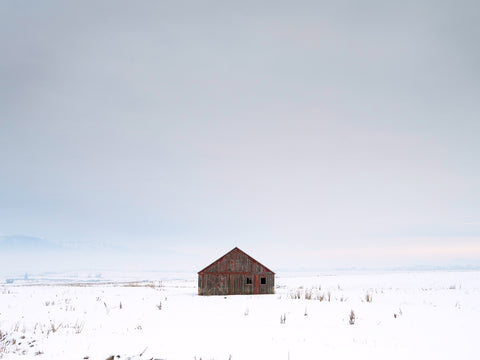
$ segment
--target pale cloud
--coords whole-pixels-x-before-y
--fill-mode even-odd
[[[234,4],[223,3],[211,8],[191,2],[116,2],[113,8],[105,2],[58,4],[49,0],[27,6],[14,2],[0,4],[0,142],[0,230],[2,234],[39,234],[52,242],[99,243],[150,252],[161,251],[188,265],[196,252],[205,258],[237,246],[280,265],[287,264],[288,255],[298,254],[292,264],[315,264],[314,255],[332,264],[354,262],[356,250],[372,263],[400,253],[405,261],[418,250],[419,257],[429,258],[427,248],[441,260],[448,257],[438,250],[457,237],[461,254],[479,236],[474,215],[480,213],[479,121],[479,54],[473,44],[480,25],[470,16],[478,11],[478,4],[469,1],[460,6],[444,0],[434,6],[422,1],[387,3],[381,1],[332,3],[303,1],[293,7],[277,2]],[[271,253],[271,248],[278,249],[279,261]]]

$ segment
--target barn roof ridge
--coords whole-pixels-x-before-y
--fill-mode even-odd
[[[231,253],[235,251],[239,251],[243,254],[249,258],[254,262],[257,263],[262,266],[265,270],[274,274],[276,274],[275,273],[258,261],[236,246],[231,250],[226,253],[216,260],[198,272],[198,274],[202,273],[214,264],[220,261]]]

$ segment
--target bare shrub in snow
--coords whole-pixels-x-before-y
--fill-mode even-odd
[[[164,286],[162,281],[155,281],[146,285],[146,286],[158,291],[163,290],[164,290]]]
[[[403,313],[402,312],[401,307],[397,313],[394,313],[394,318],[396,318],[402,316]]]
[[[349,324],[352,325],[355,323],[355,314],[353,310],[351,310],[349,317]]]
[[[293,299],[301,299],[302,297],[302,292],[301,288],[298,288],[298,289],[290,291],[289,295],[288,293],[288,298]]]
[[[298,289],[297,289],[293,296],[294,299],[301,299],[302,297],[302,292],[300,288]]]
[[[14,332],[18,332],[20,328],[20,321],[17,321],[14,326],[13,329]]]
[[[310,289],[306,289],[305,292],[305,299],[307,300],[311,300],[312,296],[312,290]]]
[[[60,327],[61,329],[62,323],[56,325],[52,320],[50,323],[50,331],[53,333],[57,332]]]
[[[82,321],[77,320],[73,327],[76,334],[80,334],[82,332],[84,328],[85,322],[80,322]]]
[[[365,301],[368,302],[372,302],[373,296],[372,298],[372,294],[367,292],[365,295]]]
[[[1,355],[7,352],[6,346],[7,348],[7,333],[3,332],[0,329],[0,358],[4,357]]]

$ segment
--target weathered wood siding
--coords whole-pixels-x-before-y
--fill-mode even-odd
[[[275,283],[274,273],[254,259],[249,256],[239,249],[235,248],[212,264],[198,273],[198,291],[199,295],[225,295],[248,294],[274,294]]]

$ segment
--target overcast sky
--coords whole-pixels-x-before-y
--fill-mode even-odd
[[[417,263],[448,264],[457,261],[480,261],[480,4],[476,1],[164,1],[5,1],[0,2],[0,237],[25,236],[42,238],[57,244],[84,244],[144,253],[169,267],[199,270],[236,245],[272,268],[412,265]]]

